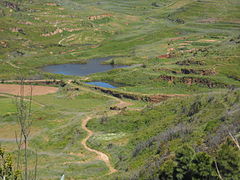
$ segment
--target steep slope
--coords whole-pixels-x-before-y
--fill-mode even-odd
[[[203,163],[196,172],[197,179],[204,179],[209,178],[218,179],[218,175],[214,163],[214,158],[219,166],[220,173],[227,179],[232,176],[235,180],[239,178],[239,163],[240,153],[230,134],[239,138],[240,126],[239,118],[240,114],[240,90],[235,91],[225,91],[213,93],[200,94],[195,96],[169,100],[154,106],[150,106],[139,112],[125,111],[119,115],[114,117],[110,117],[103,123],[100,118],[89,122],[89,128],[98,132],[90,141],[91,146],[106,152],[112,156],[115,163],[115,167],[119,170],[119,174],[114,177],[117,179],[170,179],[185,173],[194,173],[190,169],[182,167],[182,172],[175,173],[178,167],[178,153],[183,152],[182,158],[188,158],[186,163],[190,166],[191,160],[195,158],[194,153],[197,157],[200,152],[210,158],[209,163],[210,167],[209,172],[205,172],[206,178],[200,176],[205,170],[206,166],[204,160],[199,160],[199,163]],[[222,157],[217,152],[224,151],[221,146],[228,139],[228,147],[234,148],[235,157],[232,159],[225,159],[228,155],[231,156],[232,151]],[[222,167],[232,163],[234,164],[228,172]],[[192,150],[183,151],[190,146],[196,151],[187,156]],[[192,179],[194,174],[191,174]]]

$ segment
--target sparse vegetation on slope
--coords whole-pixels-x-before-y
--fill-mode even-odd
[[[59,179],[63,173],[67,179],[207,179],[240,179],[239,151],[237,143],[239,139],[240,77],[240,5],[239,0],[133,0],[129,1],[119,0],[50,0],[32,1],[0,0],[0,82],[15,84],[18,77],[24,77],[36,84],[59,86],[59,91],[53,94],[34,96],[32,117],[34,121],[27,151],[30,161],[29,165],[30,169],[34,167],[35,149],[38,149],[38,179]],[[87,63],[88,60],[97,57],[113,57],[102,64],[122,64],[131,66],[105,72],[92,74],[85,77],[67,76],[43,72],[42,67],[47,65],[71,63]],[[4,91],[0,96],[0,142],[14,158],[17,154],[13,129],[18,130],[16,119],[16,108],[12,103],[14,98],[9,91]],[[82,129],[82,119],[89,116],[94,117],[85,126],[94,133],[85,145],[107,155],[117,172],[109,175],[109,167],[81,144],[88,134]],[[92,81],[107,82],[118,87],[114,90],[97,88],[83,83]],[[128,98],[126,103],[122,102],[119,106],[115,105],[117,98]],[[39,79],[50,83],[34,81]]]
[[[236,168],[229,170],[229,174],[224,175],[226,178],[232,175],[237,179],[239,178],[239,165],[240,152],[229,135],[230,133],[237,137],[239,136],[239,114],[239,99],[240,97],[239,90],[235,91],[202,94],[197,96],[172,99],[155,106],[150,106],[140,111],[126,111],[117,116],[110,117],[103,122],[99,119],[89,122],[89,128],[97,133],[89,142],[92,147],[97,148],[111,155],[116,166],[123,174],[118,176],[123,178],[132,177],[129,179],[174,179],[181,175],[183,179],[186,179],[184,172],[193,178],[198,176],[198,179],[207,179],[213,176],[218,180],[216,169],[214,162],[218,163],[221,174],[225,174],[224,163],[234,163]],[[233,153],[223,155],[226,157],[235,154],[233,159],[226,159],[221,155],[217,156],[216,152],[223,153],[227,148],[232,149]],[[204,168],[209,170],[209,171],[204,178]],[[191,150],[184,148],[181,150],[182,145],[188,146]],[[207,162],[194,162],[206,159]],[[194,168],[203,168],[202,172]],[[177,162],[182,160],[177,158],[183,158],[184,162]],[[184,167],[181,163],[186,163],[187,167]],[[190,165],[191,161],[197,165]],[[181,157],[177,155],[182,151]],[[179,171],[177,174],[171,171]],[[205,167],[204,163],[209,163]],[[200,167],[199,163],[203,163]],[[180,170],[177,168],[184,168]],[[207,166],[211,166],[210,169]]]

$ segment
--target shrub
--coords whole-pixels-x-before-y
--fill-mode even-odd
[[[191,106],[189,111],[187,115],[190,116],[192,116],[200,111],[202,105],[200,101],[198,101],[198,100],[194,102]]]
[[[217,154],[217,158],[216,159],[219,170],[222,177],[226,180],[235,180],[240,179],[240,152],[237,147],[233,144],[232,143],[230,139],[228,139],[226,143],[223,144]]]
[[[14,170],[13,163],[11,155],[6,153],[3,148],[0,147],[0,177],[1,179],[12,180],[19,180],[21,179],[20,175],[21,175],[20,171],[16,170],[16,171]]]
[[[179,149],[176,151],[176,155],[175,160],[177,164],[175,168],[174,169],[174,175],[176,178],[177,179],[189,179],[191,178],[190,165],[191,162],[195,153],[193,149],[191,147],[187,146],[183,146],[183,147]]]
[[[159,177],[160,180],[170,180],[174,179],[173,173],[174,171],[174,169],[176,166],[177,165],[175,161],[171,160],[166,161],[160,168]]]
[[[212,179],[214,178],[213,171],[214,173],[213,165],[213,161],[212,157],[207,154],[208,153],[202,152],[200,152],[196,154],[193,159],[190,166],[191,175],[193,179]]]
[[[192,131],[190,127],[185,125],[185,124],[180,123],[175,126],[170,128],[163,132],[158,134],[157,135],[152,137],[146,141],[139,143],[135,148],[133,152],[132,156],[135,157],[140,153],[147,148],[151,147],[152,146],[157,143],[160,149],[160,145],[165,142],[175,139],[179,137],[183,137],[186,135],[191,133]]]

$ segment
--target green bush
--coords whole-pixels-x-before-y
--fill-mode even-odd
[[[236,180],[240,179],[240,150],[233,144],[232,143],[230,139],[228,139],[226,143],[221,146],[220,149],[217,154],[217,159],[216,157],[218,167],[221,175],[225,180]]]
[[[196,154],[192,160],[190,166],[190,170],[192,179],[211,179],[215,178],[214,173],[213,164],[213,160],[211,156],[204,152],[200,152]]]
[[[3,179],[5,178],[5,180],[20,180],[21,178],[20,174],[21,175],[20,171],[14,169],[13,163],[11,155],[5,152],[3,148],[0,147],[0,178]]]

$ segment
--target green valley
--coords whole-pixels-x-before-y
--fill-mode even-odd
[[[240,8],[240,0],[105,0],[41,0],[0,0],[0,179],[49,180],[57,179],[136,180],[213,180],[240,180]],[[25,132],[28,140],[23,142]],[[81,75],[82,70],[87,75]]]

